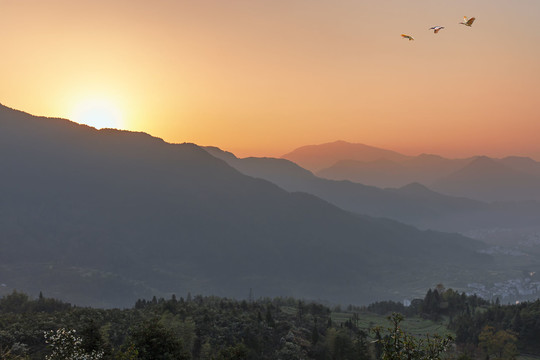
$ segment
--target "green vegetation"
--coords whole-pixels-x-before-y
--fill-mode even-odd
[[[366,307],[350,306],[343,310],[292,298],[259,299],[255,301],[241,301],[217,297],[191,296],[180,298],[140,300],[130,309],[99,309],[78,307],[39,295],[39,299],[30,299],[26,294],[14,292],[0,299],[0,360],[66,359],[143,360],[178,359],[275,359],[360,360],[485,359],[516,359],[519,353],[526,355],[519,359],[535,359],[540,353],[537,341],[540,331],[537,321],[540,316],[540,301],[510,306],[504,306],[439,287],[428,291],[423,299],[415,299],[409,307],[391,301],[374,303]]]
[[[80,359],[89,360],[99,360],[103,358],[103,351],[98,349],[87,350],[83,346],[83,339],[76,335],[76,330],[67,330],[62,328],[55,331],[49,331],[44,333],[45,341],[48,345],[51,351],[51,354],[45,356],[45,360],[76,360]]]
[[[376,338],[376,346],[381,360],[431,360],[440,359],[447,350],[454,339],[450,336],[442,337],[436,334],[431,337],[428,335],[424,338],[416,337],[404,331],[400,325],[404,318],[401,314],[394,313],[389,319],[392,323],[392,327],[388,329],[386,333],[378,327],[373,330]]]

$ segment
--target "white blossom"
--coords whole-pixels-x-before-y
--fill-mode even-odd
[[[76,330],[67,330],[62,328],[55,331],[51,330],[44,333],[45,341],[49,346],[52,351],[51,355],[46,355],[45,360],[98,360],[102,359],[104,354],[103,351],[93,351],[90,353],[85,352],[82,346],[82,339],[76,335]]]

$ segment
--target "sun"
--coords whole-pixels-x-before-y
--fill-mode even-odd
[[[74,108],[70,119],[78,123],[87,125],[97,128],[95,129],[110,128],[121,129],[123,125],[122,113],[118,107],[112,102],[108,100],[95,98],[93,99],[87,99],[78,103]]]

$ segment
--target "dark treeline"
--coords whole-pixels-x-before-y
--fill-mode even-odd
[[[448,357],[464,359],[483,359],[487,358],[514,359],[518,353],[540,354],[540,301],[510,305],[489,302],[475,295],[469,295],[439,286],[428,291],[423,299],[414,299],[408,307],[393,301],[377,302],[365,307],[347,307],[348,316],[339,315],[342,322],[332,322],[332,309],[321,304],[290,298],[259,299],[255,301],[236,300],[210,296],[195,296],[163,298],[139,299],[131,309],[101,309],[77,307],[57,300],[45,298],[40,294],[39,299],[30,299],[26,294],[15,292],[0,299],[0,359],[44,359],[51,350],[46,345],[43,332],[60,329],[75,330],[82,340],[83,348],[90,353],[94,350],[103,352],[103,359],[335,359],[378,359],[378,352],[371,329],[358,328],[359,319],[367,312],[385,315],[400,313],[409,318],[421,317],[444,324],[455,333],[456,350]]]
[[[493,304],[482,311],[477,311],[473,313],[468,313],[453,319],[449,326],[456,334],[456,341],[464,347],[471,349],[477,346],[488,346],[489,341],[500,343],[512,340],[520,353],[540,354],[540,299],[533,302],[526,302],[513,305],[505,305]]]
[[[474,295],[461,294],[454,290],[439,286],[435,289],[429,289],[424,298],[413,300],[410,306],[405,307],[402,303],[391,301],[383,301],[374,303],[364,308],[352,308],[358,311],[365,310],[383,315],[393,312],[398,312],[410,317],[418,316],[429,319],[446,323],[448,328],[455,333],[455,341],[460,352],[464,358],[485,358],[491,355],[497,358],[512,358],[519,353],[540,355],[540,300],[512,305],[501,305],[498,300],[491,302]]]
[[[417,316],[436,321],[440,320],[444,317],[447,317],[451,323],[456,316],[461,316],[475,313],[477,309],[489,306],[490,302],[476,295],[466,295],[464,292],[460,293],[452,289],[445,289],[443,285],[439,284],[435,289],[429,289],[423,299],[413,299],[408,307],[402,303],[393,301],[382,301],[373,303],[364,308],[352,308],[356,310],[365,310],[382,315],[385,315],[394,312],[400,313],[407,316]]]
[[[262,299],[255,301],[241,301],[218,297],[188,296],[184,299],[173,296],[169,299],[138,300],[132,309],[99,309],[78,307],[42,297],[34,301],[24,294],[14,292],[0,300],[0,359],[44,359],[49,352],[44,339],[44,332],[59,329],[75,330],[82,340],[82,347],[89,352],[95,350],[104,351],[103,359],[305,359],[369,359],[371,350],[368,344],[367,333],[358,329],[351,321],[338,324],[332,322],[329,307],[288,298]]]

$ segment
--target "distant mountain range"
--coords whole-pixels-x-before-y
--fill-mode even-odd
[[[425,293],[425,289],[439,282],[456,287],[485,276],[493,265],[493,257],[477,253],[485,247],[483,243],[458,235],[417,229],[394,221],[353,214],[310,194],[287,191],[268,181],[247,176],[195,144],[170,144],[146,134],[107,129],[100,130],[61,119],[37,117],[0,105],[0,247],[0,282],[5,290],[14,289],[56,297],[82,305],[107,306],[129,306],[138,298],[191,292],[223,296],[246,297],[251,288],[257,296],[293,296],[344,303],[363,303],[384,299],[399,299]]]
[[[431,186],[437,190],[449,194],[458,195],[487,200],[506,201],[540,200],[540,174],[534,172],[539,163],[532,162],[529,169],[519,170],[513,167],[513,162],[505,159],[501,161],[482,156],[476,158],[460,169],[435,181]]]
[[[331,180],[316,176],[311,172],[286,159],[248,157],[240,159],[233,154],[214,147],[204,147],[209,153],[223,160],[246,175],[268,180],[289,191],[300,191],[313,194],[344,209],[365,215],[390,218],[422,228],[456,232],[462,232],[471,230],[502,227],[507,228],[517,228],[538,226],[540,217],[540,203],[534,202],[491,203],[438,193],[418,183],[412,183],[399,188],[388,188],[384,189],[344,180]]]
[[[335,142],[318,145],[309,145],[298,148],[282,156],[282,158],[287,159],[303,167],[312,171],[317,172],[334,165],[343,160],[349,160],[361,162],[367,162],[376,161],[380,159],[397,162],[405,161],[411,157],[392,151],[378,148],[362,144],[356,144],[343,141],[337,141]]]
[[[303,146],[281,157],[292,161],[324,178],[336,180],[346,180],[379,187],[400,187],[416,182],[428,187],[433,190],[449,195],[466,197],[489,202],[498,201],[517,201],[540,200],[540,163],[525,157],[509,157],[501,159],[494,159],[483,156],[477,156],[465,159],[447,159],[437,155],[422,154],[418,156],[408,156],[391,151],[360,144],[353,144],[342,141],[319,145]]]

